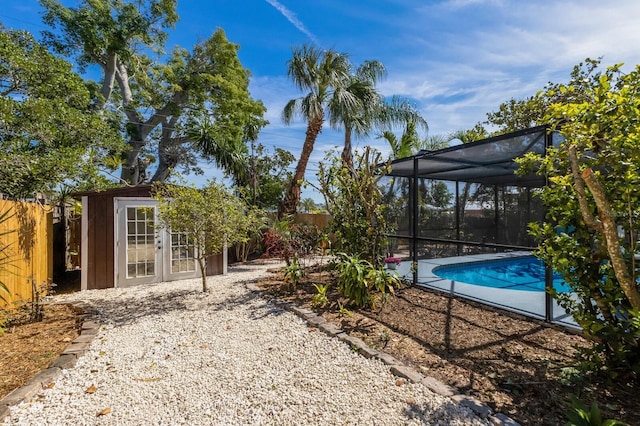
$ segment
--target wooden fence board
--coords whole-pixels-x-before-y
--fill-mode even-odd
[[[8,258],[4,265],[0,266],[0,281],[8,287],[10,294],[8,295],[0,290],[3,298],[10,302],[15,302],[23,300],[30,300],[32,296],[32,285],[40,286],[52,283],[53,267],[53,213],[50,207],[34,203],[0,200],[0,213],[10,211],[9,218],[0,224],[0,243],[3,247],[8,246]],[[0,306],[4,305],[0,299]]]

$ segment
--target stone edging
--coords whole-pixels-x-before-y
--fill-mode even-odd
[[[391,355],[369,347],[362,339],[351,336],[335,325],[327,321],[321,316],[308,309],[302,308],[292,303],[275,298],[269,298],[270,302],[277,306],[293,313],[305,320],[308,324],[321,330],[326,334],[342,341],[366,358],[377,358],[389,367],[392,374],[415,383],[421,383],[436,394],[449,398],[454,402],[467,407],[480,417],[489,421],[496,426],[521,426],[516,421],[501,413],[496,413],[487,405],[471,396],[459,393],[457,389],[447,385],[432,377],[425,376],[412,368],[405,365]],[[249,291],[263,295],[265,293],[253,282],[246,282],[245,285]]]
[[[0,401],[0,423],[10,414],[11,407],[17,405],[22,402],[28,402],[41,390],[47,387],[54,382],[63,370],[74,367],[79,357],[83,356],[88,349],[98,332],[100,324],[97,320],[97,311],[87,304],[81,302],[77,302],[70,305],[77,314],[77,320],[82,321],[79,336],[69,344],[65,350],[50,364],[48,368],[38,373],[22,387],[15,389],[2,399]]]

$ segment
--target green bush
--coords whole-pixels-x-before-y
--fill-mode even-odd
[[[366,147],[362,155],[356,154],[354,165],[345,166],[339,156],[329,154],[327,159],[330,163],[328,167],[321,162],[319,166],[318,179],[321,191],[326,201],[326,207],[332,218],[327,231],[335,235],[334,250],[352,255],[356,255],[377,267],[381,265],[387,245],[386,234],[393,233],[385,217],[387,206],[384,202],[379,182],[388,170],[388,167],[380,167],[382,158],[379,152]]]
[[[374,309],[378,306],[378,302],[383,301],[389,293],[394,294],[394,287],[400,284],[399,278],[394,274],[390,273],[381,267],[376,269],[370,262],[355,255],[351,256],[344,253],[340,253],[337,265],[338,277],[338,291],[352,303],[360,308],[370,307]]]
[[[589,409],[573,395],[572,400],[572,407],[566,414],[568,421],[564,426],[630,426],[627,424],[618,420],[608,419],[602,419],[599,408],[596,402],[593,402]]]

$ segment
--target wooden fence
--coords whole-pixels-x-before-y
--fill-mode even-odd
[[[0,287],[0,294],[8,303],[24,300],[28,300],[32,298],[34,286],[41,287],[52,283],[53,267],[53,215],[50,207],[34,203],[0,200],[0,214],[8,211],[7,219],[0,223],[0,248],[6,248],[3,252],[4,258],[0,259],[0,281],[9,289],[9,296]],[[0,307],[6,305],[0,298]]]

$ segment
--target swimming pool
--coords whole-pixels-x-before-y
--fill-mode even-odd
[[[439,277],[458,282],[486,287],[515,290],[543,292],[545,288],[545,269],[542,261],[533,256],[520,257],[488,261],[434,267],[432,272]],[[559,292],[563,293],[572,291],[558,274],[554,272],[553,277],[553,286]]]

